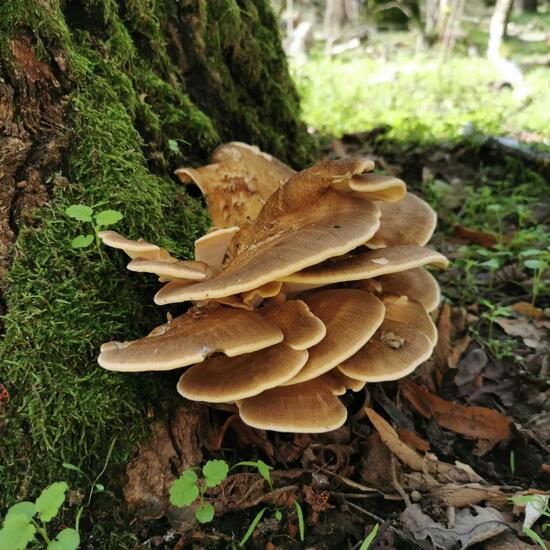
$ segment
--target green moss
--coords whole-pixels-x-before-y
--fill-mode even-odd
[[[314,148],[298,118],[298,103],[277,38],[275,20],[263,0],[255,2],[196,2],[181,6],[168,0],[86,1],[74,2],[15,0],[0,7],[0,52],[8,57],[11,37],[21,29],[31,30],[42,57],[51,62],[51,50],[61,48],[67,53],[70,76],[65,86],[71,98],[67,123],[72,131],[71,145],[59,173],[69,180],[63,187],[52,177],[52,196],[47,205],[36,213],[36,225],[20,230],[5,295],[7,313],[2,320],[6,331],[0,345],[0,378],[11,393],[11,402],[1,410],[8,422],[2,434],[0,507],[36,493],[51,480],[69,477],[60,464],[65,460],[79,465],[88,472],[97,472],[113,436],[120,435],[110,465],[119,472],[136,442],[145,435],[147,406],[160,403],[162,395],[175,395],[173,384],[156,375],[120,375],[103,371],[95,363],[99,346],[104,340],[136,338],[161,321],[166,311],[152,305],[153,279],[125,272],[123,253],[93,250],[75,251],[68,244],[79,229],[63,212],[70,203],[100,204],[123,211],[124,219],[115,229],[133,238],[141,236],[166,247],[182,258],[191,257],[193,240],[205,231],[209,222],[200,202],[187,196],[169,175],[180,162],[201,162],[215,145],[226,139],[248,140],[299,165],[309,161]],[[187,21],[186,51],[189,67],[177,63],[173,45],[167,44],[166,25],[177,16]],[[167,142],[176,139],[180,152],[171,151]],[[189,48],[199,38],[200,48]]]

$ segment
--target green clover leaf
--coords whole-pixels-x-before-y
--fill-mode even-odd
[[[100,212],[95,215],[95,220],[97,224],[103,227],[113,225],[122,220],[124,216],[121,212],[116,210],[109,209]]]
[[[36,532],[36,528],[24,514],[15,514],[8,520],[7,516],[3,526],[0,530],[0,548],[14,550],[24,550],[27,546],[34,538]]]
[[[195,514],[196,519],[202,524],[209,523],[213,519],[215,512],[214,505],[207,503],[203,503],[200,507],[196,509]]]
[[[197,486],[197,476],[193,470],[185,470],[182,474],[172,485],[170,489],[170,503],[178,507],[191,505],[199,496],[199,490]]]
[[[29,522],[36,512],[36,507],[34,503],[29,501],[24,501],[11,506],[8,510],[4,522],[5,525],[10,521],[12,517],[18,515],[22,515],[26,517]]]
[[[79,221],[91,222],[92,220],[93,211],[91,207],[84,205],[71,205],[64,211],[68,216]]]
[[[45,522],[48,522],[56,516],[65,499],[65,494],[68,488],[67,482],[55,482],[43,490],[42,492],[35,502],[36,510],[40,516],[40,519]]]
[[[543,264],[540,260],[534,259],[529,259],[531,260],[526,260],[524,263],[525,267],[535,270],[539,269]]]
[[[88,235],[80,235],[74,238],[71,242],[71,247],[76,249],[77,248],[85,248],[89,246],[93,241],[94,240],[94,236],[90,234],[86,234]]]
[[[65,528],[58,534],[56,538],[49,543],[46,550],[76,550],[80,543],[80,537],[79,532],[72,528]]]
[[[202,471],[207,487],[215,487],[221,483],[227,476],[229,469],[228,464],[223,460],[210,460],[203,466]]]

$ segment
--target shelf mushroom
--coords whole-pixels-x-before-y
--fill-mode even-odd
[[[106,244],[124,250],[132,259],[129,270],[156,273],[161,281],[168,281],[154,297],[157,305],[191,302],[189,311],[152,330],[146,337],[130,342],[108,342],[102,346],[98,362],[106,369],[125,372],[184,368],[176,388],[184,398],[209,403],[235,403],[242,421],[255,428],[279,431],[313,433],[335,430],[345,422],[348,412],[339,397],[348,390],[359,391],[368,383],[395,380],[408,374],[429,357],[437,341],[437,330],[429,314],[440,304],[439,284],[424,266],[446,267],[448,261],[442,254],[425,246],[435,229],[436,214],[426,202],[407,191],[405,183],[398,178],[373,173],[374,162],[369,159],[326,160],[298,173],[280,161],[246,144],[234,142],[220,146],[211,154],[211,164],[202,168],[182,168],[177,173],[184,182],[194,181],[202,190],[215,228],[196,241],[194,261],[178,260],[160,247],[142,240],[132,241],[110,231],[100,235]]]
[[[359,198],[349,193],[340,193],[331,189],[331,185],[361,173],[370,163],[361,159],[347,159],[342,161],[325,161],[296,174],[269,197],[257,218],[244,230],[239,231],[236,254],[220,273],[200,283],[185,286],[169,283],[155,295],[155,302],[160,305],[185,301],[216,299],[248,291],[335,256],[344,254],[367,241],[374,235],[379,226],[379,211],[372,201]]]
[[[194,183],[199,187],[206,200],[210,217],[215,227],[226,228],[234,226],[243,228],[256,218],[269,196],[278,189],[281,184],[294,174],[294,170],[274,157],[263,152],[259,148],[240,142],[230,142],[215,149],[210,158],[212,164],[199,168],[180,167],[176,172],[182,183],[187,184]]]

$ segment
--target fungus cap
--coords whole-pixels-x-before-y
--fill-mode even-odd
[[[285,181],[295,173],[293,169],[255,147],[239,142],[232,142],[218,147],[211,155],[212,164],[199,168],[181,168],[175,171],[182,183],[195,183],[205,197],[211,220],[216,227],[224,228],[234,226],[244,227],[258,215],[268,197]]]
[[[229,245],[235,234],[239,231],[239,227],[229,227],[227,228],[217,228],[209,232],[195,241],[194,245],[195,253],[195,260],[207,264],[210,268],[213,274],[220,271]]]
[[[365,244],[370,248],[380,248],[401,245],[416,245],[423,246],[428,243],[435,229],[437,222],[437,216],[434,210],[424,201],[412,193],[407,192],[404,198],[395,203],[381,202],[375,202],[381,211],[381,221],[379,231]]]
[[[419,365],[430,357],[433,347],[427,335],[416,327],[402,322],[385,319],[381,326],[363,348],[339,365],[339,370],[345,375],[351,378],[368,382],[379,382],[396,380],[409,374]]]
[[[216,299],[248,291],[330,258],[347,252],[367,240],[365,236],[374,234],[379,224],[377,209],[372,202],[329,189],[331,182],[347,175],[355,169],[362,169],[362,161],[335,166],[327,163],[299,173],[285,183],[268,201],[257,219],[244,231],[239,232],[240,239],[238,253],[225,267],[221,273],[202,282],[183,288],[169,283],[156,294],[155,301],[158,305],[189,300]]]
[[[448,261],[441,253],[429,248],[415,245],[403,245],[374,250],[368,250],[351,255],[333,258],[303,270],[284,277],[284,292],[293,292],[326,285],[349,281],[368,279],[395,272],[403,271],[428,264],[446,268]]]
[[[251,397],[271,388],[278,386],[294,376],[304,365],[308,357],[307,351],[295,350],[284,342],[255,352],[232,357],[218,356],[207,359],[203,362],[189,368],[181,377],[177,386],[177,390],[182,396],[192,400],[213,403],[229,402]]]
[[[289,386],[280,386],[266,391],[256,396],[237,402],[241,419],[250,426],[260,429],[294,433],[321,433],[337,429],[343,425],[347,417],[347,410],[335,394],[334,382],[328,381],[323,376],[303,383]]]
[[[322,321],[312,313],[306,303],[300,300],[292,300],[279,305],[275,305],[261,308],[256,311],[281,329],[284,335],[286,343],[295,349],[300,350],[311,348],[320,342],[326,336],[326,328]]]
[[[260,315],[254,312],[228,308],[194,308],[153,331],[153,335],[138,340],[127,342],[109,342],[103,346],[98,362],[104,369],[116,371],[152,371],[169,370],[186,366],[203,361],[208,356],[216,352],[222,352],[229,356],[234,356],[259,350],[277,344],[283,340],[283,333],[279,328]]]
[[[394,295],[383,298],[383,303],[386,309],[385,314],[385,319],[404,323],[424,333],[428,338],[433,346],[437,344],[438,334],[437,329],[426,309],[422,304],[414,301],[405,296],[398,296]]]
[[[407,190],[405,182],[397,177],[377,174],[360,174],[352,177],[349,185],[350,189],[363,195],[370,200],[383,201],[393,203],[401,200],[405,197]]]
[[[376,280],[380,285],[380,289],[377,293],[386,294],[393,294],[405,296],[422,304],[428,312],[434,311],[439,305],[441,298],[440,288],[436,280],[431,273],[420,267],[380,276]]]
[[[352,289],[333,289],[315,292],[303,297],[303,301],[307,304],[312,313],[323,322],[326,328],[326,336],[316,345],[309,349],[309,359],[303,369],[293,378],[286,384],[296,384],[316,378],[329,371],[360,349],[369,339],[381,324],[384,318],[384,307],[381,301],[371,294],[360,290]]]
[[[361,391],[366,385],[365,381],[355,379],[345,375],[337,366],[327,374],[331,376],[337,381],[337,383],[342,385],[346,389],[355,392]]]
[[[127,269],[134,272],[157,274],[161,282],[177,280],[182,280],[188,283],[195,282],[206,278],[208,267],[204,262],[178,260],[173,258],[165,260],[155,260],[139,257],[134,259],[127,264]]]
[[[138,257],[153,260],[167,259],[172,257],[166,250],[154,244],[147,242],[143,239],[134,240],[128,239],[116,232],[108,230],[98,232],[99,237],[104,244],[113,248],[120,249],[133,259]]]

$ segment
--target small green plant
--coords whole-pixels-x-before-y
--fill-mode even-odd
[[[532,286],[532,303],[534,304],[543,286],[542,276],[550,264],[550,245],[545,250],[535,249],[534,248],[525,250],[520,253],[520,257],[524,258],[523,265],[534,272]]]
[[[209,523],[214,517],[215,510],[213,505],[204,501],[204,494],[208,488],[216,487],[226,478],[229,471],[228,464],[222,460],[210,460],[202,467],[202,479],[200,480],[194,469],[188,469],[183,472],[179,478],[175,481],[170,489],[170,502],[177,507],[190,506],[198,499],[200,500],[200,505],[195,511],[195,517],[201,523]]]
[[[35,535],[39,534],[47,545],[47,550],[76,550],[80,543],[80,536],[78,531],[81,508],[76,518],[75,528],[66,528],[61,530],[53,540],[48,534],[46,524],[56,517],[65,500],[68,487],[66,482],[61,481],[53,483],[44,489],[35,502],[25,501],[15,504],[8,509],[0,534],[0,549],[22,550],[35,540]]]
[[[199,500],[199,505],[195,510],[195,517],[201,523],[209,523],[214,517],[215,509],[212,504],[205,502],[204,496],[207,490],[218,486],[226,479],[229,472],[237,467],[250,467],[256,469],[261,476],[265,479],[271,490],[273,486],[270,473],[273,468],[261,460],[253,461],[241,461],[230,468],[225,460],[209,460],[202,468],[198,467],[185,470],[170,488],[170,503],[177,507],[191,506]],[[238,546],[243,547],[253,534],[257,526],[269,508],[265,507],[256,514]],[[300,538],[303,542],[305,534],[304,519],[300,504],[296,501],[295,506],[298,519]],[[273,511],[275,520],[279,522],[282,520],[282,512],[277,509]],[[202,477],[197,476],[197,471],[202,472]]]
[[[300,503],[296,500],[294,504],[296,509],[298,519],[299,529],[300,539],[303,543],[305,536],[305,526],[303,512]]]
[[[363,541],[359,549],[360,550],[368,550],[375,539],[378,533],[379,528],[379,524],[376,524],[371,530],[367,536]]]
[[[89,233],[81,234],[72,239],[71,244],[72,248],[79,249],[89,247],[95,240],[99,250],[100,239],[98,235],[100,231],[119,222],[123,218],[123,214],[117,210],[108,209],[95,213],[92,207],[85,205],[79,205],[75,204],[68,207],[65,211],[66,215],[75,220],[85,223],[90,224],[93,233]]]
[[[265,507],[259,511],[254,518],[240,542],[239,545],[240,547],[244,547],[244,546],[253,533],[258,524],[267,510],[267,507]]]
[[[524,495],[511,497],[510,500],[517,505],[523,505],[532,504],[539,513],[543,516],[550,518],[550,498],[545,498],[546,495],[541,495],[534,494],[530,495]],[[544,550],[549,550],[543,539],[532,529],[525,526],[522,530],[524,534],[537,544]],[[544,523],[541,528],[543,532],[550,527],[550,523]]]

